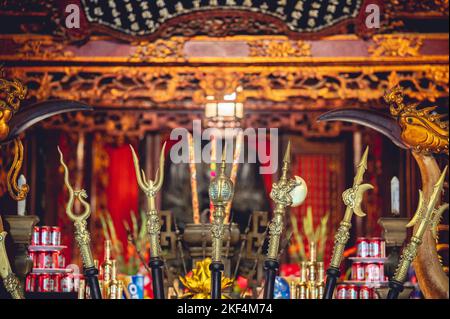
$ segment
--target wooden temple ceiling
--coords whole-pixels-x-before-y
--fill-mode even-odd
[[[259,126],[279,126],[311,136],[336,136],[343,127],[339,124],[317,124],[314,119],[325,110],[344,107],[385,108],[382,97],[386,89],[398,83],[407,88],[406,93],[412,100],[427,101],[448,108],[449,80],[448,51],[448,33],[411,32],[418,25],[414,21],[427,18],[438,23],[448,20],[448,1],[410,1],[398,0],[384,2],[385,18],[381,29],[376,32],[362,28],[358,15],[349,9],[349,16],[330,21],[323,18],[316,21],[317,30],[300,21],[294,26],[291,18],[284,26],[276,16],[277,8],[268,7],[265,13],[260,10],[232,11],[203,10],[177,16],[175,6],[166,8],[175,12],[156,27],[140,35],[141,26],[134,33],[131,22],[120,27],[110,25],[109,17],[92,18],[94,1],[77,1],[84,6],[85,15],[82,29],[74,33],[62,29],[58,23],[61,19],[59,7],[51,2],[39,7],[40,1],[27,1],[36,5],[23,8],[11,1],[3,1],[4,8],[17,12],[18,20],[34,12],[35,21],[45,15],[54,17],[53,21],[39,27],[27,22],[17,26],[9,26],[10,32],[0,36],[0,58],[9,76],[21,79],[28,87],[29,101],[55,98],[81,100],[98,109],[93,115],[74,114],[55,117],[45,123],[45,127],[60,128],[71,126],[86,130],[96,129],[126,131],[140,136],[143,132],[188,125],[191,119],[201,118],[206,96],[221,92],[230,93],[241,87],[240,99],[245,101],[246,118],[244,125]],[[354,8],[364,5],[365,1],[353,0],[345,2]],[[25,30],[36,30],[33,34],[14,31],[16,27]],[[232,2],[218,1],[219,5],[225,6]],[[302,1],[312,6],[316,1]],[[255,25],[266,26],[259,29],[254,29]],[[233,1],[240,6],[244,1]],[[165,1],[185,4],[183,1]],[[159,13],[166,7],[158,7]],[[257,1],[246,1],[255,5]]]

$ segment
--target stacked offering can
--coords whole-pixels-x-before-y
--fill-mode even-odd
[[[359,292],[359,299],[373,299],[373,292],[371,287],[364,285],[360,287]]]
[[[375,298],[375,294],[372,288],[367,285],[363,285],[359,287],[355,285],[348,285],[342,284],[338,286],[337,287],[336,299],[373,299]]]
[[[40,245],[45,246],[50,246],[51,244],[52,236],[51,231],[51,227],[49,226],[42,226],[40,229]]]
[[[47,274],[30,274],[26,277],[25,290],[27,292],[73,292],[75,288],[74,281],[74,276],[70,274]]]
[[[40,245],[40,228],[37,226],[35,226],[33,232],[32,236],[31,245],[35,246]]]
[[[386,256],[384,256],[385,246],[385,242],[381,238],[375,237],[377,238],[373,238],[369,239],[369,257],[376,258],[381,258]]]
[[[337,288],[336,298],[339,299],[358,299],[358,287],[355,285],[349,284],[351,285],[338,285]]]
[[[352,279],[356,281],[364,281],[365,279],[365,270],[364,263],[358,262],[354,262],[352,265]]]
[[[33,231],[31,245],[36,246],[61,246],[61,228],[58,226],[44,226],[40,227],[36,226]]]
[[[36,291],[37,283],[37,275],[35,274],[30,274],[26,277],[25,290],[27,292],[34,292]]]
[[[369,243],[368,239],[363,237],[359,237],[358,239],[357,237],[357,257],[361,257],[364,258],[369,257]]]
[[[74,276],[70,274],[65,274],[65,258],[61,251],[61,228],[58,226],[36,226],[33,230],[31,246],[37,246],[29,251],[29,258],[33,260],[33,268],[40,270],[31,273],[26,277],[25,290],[28,292],[70,292],[74,291]]]

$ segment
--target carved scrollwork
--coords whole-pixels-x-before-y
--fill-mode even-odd
[[[148,216],[147,223],[147,230],[150,236],[155,236],[153,235],[159,236],[161,225],[160,220],[156,212],[155,213],[151,213],[146,216]]]
[[[269,233],[272,239],[273,236],[280,236],[282,232],[283,226],[284,225],[280,222],[276,220],[274,221],[272,221],[269,225]]]
[[[224,235],[224,226],[223,222],[219,221],[219,218],[215,218],[212,223],[211,228],[211,233],[214,238],[218,239],[222,239]]]
[[[447,98],[449,90],[446,80],[448,76],[448,65],[420,65],[401,70],[393,66],[385,70],[363,67],[352,68],[327,66],[313,67],[273,67],[263,66],[219,68],[213,67],[196,68],[192,67],[121,67],[107,68],[97,67],[88,69],[76,67],[72,67],[41,71],[24,68],[17,68],[12,70],[13,75],[20,78],[29,88],[29,99],[42,99],[57,98],[83,101],[91,105],[109,107],[117,105],[126,108],[174,108],[178,107],[189,108],[204,104],[206,95],[216,95],[221,92],[219,83],[229,83],[228,87],[234,91],[239,85],[242,89],[240,96],[243,100],[283,103],[282,108],[292,107],[290,101],[301,99],[323,100],[322,104],[327,105],[334,100],[346,100],[362,102],[381,101],[387,87],[391,87],[398,83],[409,89],[404,92],[409,98],[434,101],[439,98]],[[265,104],[249,102],[245,109],[259,110]]]
[[[346,244],[350,238],[349,230],[351,226],[347,223],[341,223],[340,228],[339,226],[338,230],[335,235],[335,243],[343,245],[347,245]]]
[[[343,192],[342,197],[344,204],[349,207],[353,209],[356,205],[356,200],[355,202],[357,191],[357,186],[348,189]]]
[[[287,207],[292,205],[292,197],[290,193],[294,188],[296,185],[296,181],[292,179],[272,184],[272,190],[270,194],[271,199],[273,199],[275,203],[282,205],[283,207]]]
[[[85,245],[89,245],[90,243],[90,235],[88,231],[87,230],[87,224],[85,220],[79,220],[74,223],[75,231],[75,238],[77,242],[80,246]]]
[[[22,299],[24,298],[23,294],[23,290],[21,284],[19,280],[15,275],[14,273],[9,273],[7,277],[3,279],[3,283],[6,289],[11,296],[15,299]]]

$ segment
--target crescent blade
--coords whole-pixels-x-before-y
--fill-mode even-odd
[[[333,110],[320,115],[316,120],[320,122],[340,121],[358,124],[373,129],[389,138],[394,144],[401,148],[406,149],[410,148],[401,140],[401,129],[397,122],[391,117],[385,114],[371,110],[351,109],[344,109],[340,110]]]
[[[11,120],[9,124],[10,128],[10,133],[6,140],[1,143],[3,143],[11,140],[24,131],[35,124],[54,115],[76,111],[93,111],[92,107],[86,104],[77,101],[65,100],[50,100],[48,101],[40,102],[20,109]]]

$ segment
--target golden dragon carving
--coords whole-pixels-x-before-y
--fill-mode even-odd
[[[390,112],[397,120],[402,130],[401,137],[404,142],[418,152],[425,153],[442,153],[449,154],[449,132],[448,121],[441,121],[446,115],[439,114],[435,112],[436,106],[418,109],[418,103],[408,104],[404,103],[404,94],[401,86],[396,86],[385,95],[385,101],[390,104]]]

